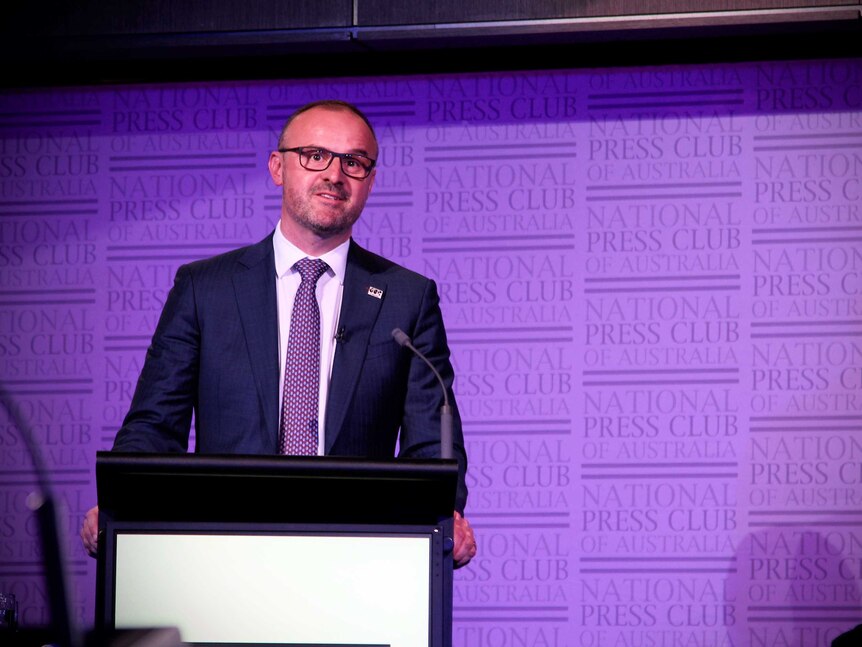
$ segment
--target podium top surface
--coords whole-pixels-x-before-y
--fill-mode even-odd
[[[435,524],[452,515],[457,481],[457,463],[453,460],[422,460],[406,459],[372,460],[337,457],[310,457],[250,455],[139,454],[97,452],[96,472],[100,513],[116,521],[176,521],[258,523],[302,523]]]

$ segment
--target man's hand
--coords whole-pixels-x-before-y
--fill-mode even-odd
[[[476,555],[477,547],[473,531],[469,523],[457,510],[454,514],[454,545],[453,556],[455,568],[460,568],[468,564],[472,558]]]
[[[477,547],[473,531],[468,521],[456,511],[454,515],[454,544],[453,557],[455,568],[463,567],[476,555]],[[91,557],[96,557],[98,549],[98,506],[92,508],[86,513],[80,533],[83,546]]]
[[[85,515],[80,534],[83,546],[90,556],[95,558],[98,550],[98,506],[90,509]]]

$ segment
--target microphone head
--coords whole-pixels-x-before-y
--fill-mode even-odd
[[[396,328],[392,330],[391,335],[400,346],[408,346],[411,342],[410,338],[400,328]]]

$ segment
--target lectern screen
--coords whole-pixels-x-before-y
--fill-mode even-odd
[[[178,626],[184,641],[194,643],[278,643],[282,645],[315,645],[429,647],[431,538],[427,535],[311,534],[213,534],[184,533],[144,534],[117,532],[115,559],[114,619],[116,628]]]

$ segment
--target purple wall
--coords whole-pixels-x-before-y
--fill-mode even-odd
[[[458,376],[456,385],[471,459],[469,515],[477,530],[480,555],[456,583],[456,644],[461,647],[635,645],[818,645],[862,621],[862,90],[862,62],[855,60],[581,71],[55,90],[2,95],[0,117],[0,372],[35,427],[68,508],[68,540],[80,621],[92,623],[94,567],[75,540],[81,517],[94,502],[94,452],[108,447],[124,414],[155,322],[178,264],[258,240],[274,228],[280,196],[267,179],[266,160],[282,122],[293,108],[312,99],[337,97],[356,102],[375,122],[383,151],[375,191],[354,235],[359,242],[438,280]],[[21,443],[2,410],[0,427],[0,590],[17,594],[26,624],[46,622],[46,599],[33,523],[23,503],[35,480]]]

